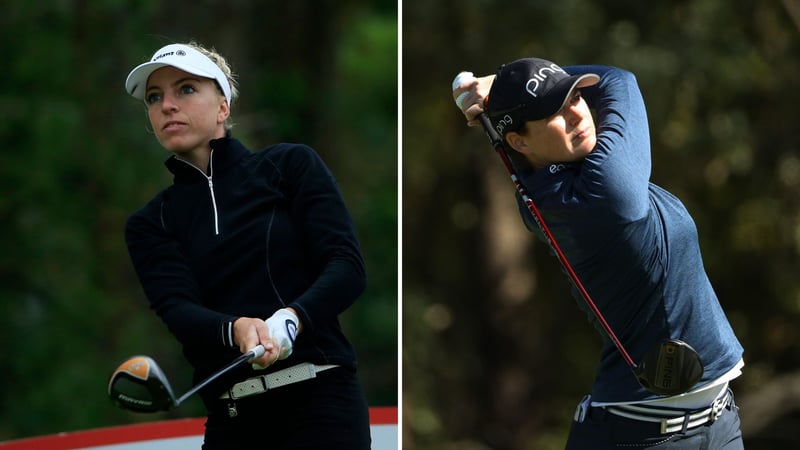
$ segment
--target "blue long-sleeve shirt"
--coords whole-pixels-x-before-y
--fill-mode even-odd
[[[595,73],[601,77],[599,84],[580,90],[589,107],[596,112],[597,144],[591,153],[578,163],[553,164],[541,170],[522,172],[521,179],[565,255],[602,314],[636,363],[662,339],[671,338],[687,342],[698,352],[705,369],[698,387],[723,375],[741,360],[743,351],[723,311],[704,268],[694,221],[679,199],[649,181],[651,170],[649,129],[644,102],[634,75],[621,69],[602,66],[572,66],[564,69],[570,74]],[[657,397],[640,386],[614,345],[603,333],[604,342],[592,392],[593,400],[599,402],[639,401]],[[573,296],[598,330],[602,329],[577,291],[573,288]],[[529,229],[536,231],[529,212],[521,205],[522,214]]]

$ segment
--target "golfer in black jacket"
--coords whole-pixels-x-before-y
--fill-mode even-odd
[[[195,369],[195,381],[201,380],[233,358],[260,343],[268,350],[249,367],[227,375],[201,393],[208,412],[204,450],[245,448],[296,449],[370,449],[368,407],[363,390],[357,379],[355,351],[342,332],[337,318],[365,289],[364,265],[354,227],[332,174],[312,148],[296,144],[276,144],[254,153],[232,137],[228,124],[232,101],[237,95],[235,80],[225,59],[213,51],[192,43],[168,45],[156,51],[151,59],[133,69],[125,82],[128,93],[145,102],[151,126],[160,144],[172,154],[165,163],[175,181],[129,218],[125,232],[128,250],[150,305],[180,342],[187,359]]]

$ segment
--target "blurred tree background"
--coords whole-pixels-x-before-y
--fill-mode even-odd
[[[105,392],[109,374],[125,357],[148,353],[158,361],[179,393],[190,388],[190,371],[178,345],[148,306],[128,259],[122,230],[127,216],[172,181],[162,162],[169,156],[150,133],[144,106],[126,94],[123,85],[129,71],[163,45],[193,39],[226,55],[239,76],[241,97],[233,106],[234,134],[254,151],[278,141],[303,142],[315,148],[334,171],[356,224],[368,268],[368,289],[341,319],[360,356],[360,376],[372,406],[397,405],[398,180],[397,119],[397,1],[390,0],[293,1],[207,0],[180,2],[149,0],[72,0],[39,2],[7,0],[0,16],[0,38],[4,67],[0,74],[0,155],[0,350],[0,440],[135,422],[203,415],[202,403],[196,397],[174,412],[157,415],[137,415],[119,410],[110,403]]]
[[[797,266],[800,249],[800,129],[795,122],[800,101],[800,3],[796,0],[737,0],[617,1],[583,0],[499,2],[466,0],[402,3],[402,79],[403,441],[405,449],[562,449],[576,403],[590,388],[601,339],[576,307],[556,261],[521,223],[508,176],[480,128],[468,129],[449,92],[454,75],[465,69],[480,75],[493,74],[501,64],[525,56],[541,56],[562,64],[603,64],[621,66],[636,74],[648,108],[652,141],[653,181],[681,197],[697,222],[708,273],[746,351],[744,375],[733,383],[739,402],[746,449],[799,448],[800,442],[800,285]]]

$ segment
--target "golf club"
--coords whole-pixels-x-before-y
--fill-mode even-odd
[[[500,157],[523,201],[532,215],[537,226],[543,234],[548,245],[556,256],[570,281],[580,294],[608,337],[632,371],[640,385],[651,392],[660,395],[675,395],[687,392],[701,379],[704,370],[698,354],[688,343],[675,339],[665,339],[656,344],[642,359],[640,363],[636,364],[600,311],[585,288],[558,244],[535,204],[527,193],[515,170],[503,145],[503,139],[492,126],[488,116],[484,111],[477,117],[495,150]],[[454,90],[458,80],[464,83],[475,77],[463,71],[454,80]]]
[[[120,407],[128,410],[145,413],[167,411],[179,405],[189,397],[219,377],[231,370],[247,363],[250,359],[260,357],[265,353],[265,347],[259,345],[239,356],[226,366],[218,370],[176,399],[170,384],[164,373],[153,359],[147,356],[136,356],[129,358],[119,365],[110,378],[108,386],[108,394],[112,401]]]

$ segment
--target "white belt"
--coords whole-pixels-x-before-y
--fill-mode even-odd
[[[250,378],[241,382],[235,384],[226,392],[222,394],[221,399],[237,399],[266,392],[268,390],[310,379],[315,378],[317,373],[339,366],[334,364],[326,365],[316,365],[309,363],[303,363],[271,373]]]
[[[722,396],[714,401],[711,406],[705,409],[693,411],[683,411],[652,407],[632,405],[625,405],[605,406],[604,409],[613,414],[635,420],[661,424],[661,434],[673,433],[698,427],[716,421],[724,410],[731,402],[731,394],[727,392]]]

